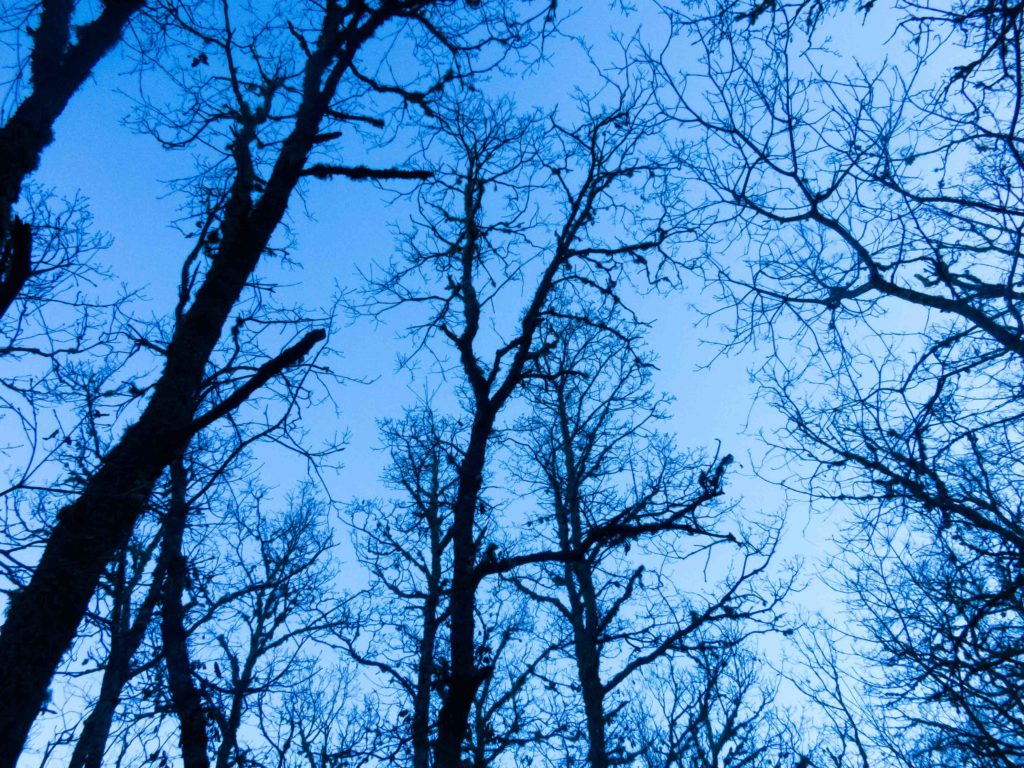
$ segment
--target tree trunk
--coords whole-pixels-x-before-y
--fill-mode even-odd
[[[434,669],[434,657],[438,625],[436,612],[438,605],[437,595],[431,591],[423,608],[424,622],[419,652],[416,689],[413,705],[411,724],[412,758],[413,768],[430,768],[430,708]]]
[[[221,294],[212,298],[220,312],[212,312],[213,307],[193,307],[194,318],[216,316],[196,329],[197,323],[182,323],[168,352],[168,362],[154,395],[139,421],[127,430],[119,443],[107,454],[95,475],[89,480],[77,501],[62,510],[29,584],[11,596],[6,621],[0,634],[0,667],[5,673],[7,695],[0,702],[0,768],[13,768],[31,725],[40,710],[50,681],[64,653],[70,646],[106,564],[118,549],[126,546],[137,519],[145,509],[156,480],[173,457],[184,448],[195,408],[195,394],[221,326],[249,274],[246,269],[231,292],[208,281],[203,290],[209,293],[215,288]]]
[[[85,721],[83,727],[68,764],[68,768],[100,768],[113,719],[119,699],[120,689],[111,696],[107,690],[101,691],[101,697]],[[104,681],[104,690],[107,682],[106,675]]]
[[[143,440],[143,429],[139,426],[128,433],[87,486],[80,499],[62,511],[29,584],[11,595],[6,620],[0,636],[0,667],[5,679],[5,695],[0,701],[0,767],[14,768],[30,726],[43,705],[51,679],[63,654],[69,648],[103,570],[114,553],[127,544],[135,521],[145,508],[151,487],[159,473],[157,455],[162,449],[156,440]]]
[[[590,768],[608,768],[607,740],[604,701],[605,691],[600,678],[601,671],[600,612],[590,562],[585,556],[577,560],[565,562],[564,575],[570,612],[574,651],[584,708],[588,740],[588,759]],[[570,426],[571,415],[564,394],[560,390],[558,400],[558,422],[561,445],[556,449],[561,458],[564,477],[564,488],[555,490],[555,507],[560,544],[565,551],[582,551],[585,532],[582,511],[581,483],[577,465],[578,459],[573,440],[573,431]]]
[[[6,241],[0,251],[0,319],[4,316],[32,275],[32,227],[17,217],[13,217],[7,225]]]
[[[12,226],[12,211],[19,198],[25,178],[38,168],[42,152],[53,141],[53,126],[73,95],[90,75],[97,64],[119,40],[128,21],[144,4],[144,0],[122,0],[103,4],[103,10],[97,18],[75,30],[76,44],[69,46],[75,2],[68,0],[44,0],[35,35],[31,61],[32,90],[0,129],[0,252],[13,256],[0,266],[0,318],[7,311],[31,270],[31,264],[26,261],[30,252],[23,248],[23,239]]]
[[[570,606],[573,616],[573,638],[578,677],[581,687],[588,738],[588,757],[591,768],[608,768],[608,762],[604,700],[605,691],[600,679],[600,647],[596,633],[596,626],[591,626],[586,620],[586,615],[595,613],[586,609],[587,603],[594,604],[593,583],[589,573],[581,579],[576,575],[579,592],[571,591],[576,596],[570,599]],[[572,570],[580,570],[579,563]],[[584,594],[588,585],[590,594]]]
[[[239,172],[224,215],[221,246],[188,311],[182,316],[166,353],[166,366],[140,419],[126,430],[119,443],[107,454],[77,500],[61,511],[30,583],[10,597],[7,618],[0,635],[0,669],[6,678],[6,694],[0,701],[0,768],[14,768],[31,726],[41,708],[51,680],[64,653],[69,649],[103,570],[117,550],[126,545],[162,471],[187,445],[206,367],[223,326],[285,212],[290,194],[298,181],[331,95],[321,92],[321,80],[330,59],[319,61],[321,72],[307,72],[308,87],[315,91],[298,108],[295,128],[284,143],[263,195],[254,206],[251,200],[252,174]],[[347,67],[356,52],[353,48],[336,67]],[[235,145],[245,145],[241,135]]]
[[[437,740],[435,746],[435,768],[461,768],[461,753],[473,701],[486,670],[478,670],[475,659],[475,601],[477,584],[476,563],[475,517],[482,483],[488,444],[493,430],[494,418],[489,409],[480,408],[475,418],[468,445],[459,469],[459,486],[452,512],[453,528],[453,565],[450,601],[450,636],[451,654],[448,687],[438,717]]]
[[[438,612],[442,590],[441,584],[443,564],[443,541],[445,532],[441,530],[442,518],[439,513],[439,502],[432,505],[433,518],[428,521],[430,526],[431,566],[427,595],[423,607],[423,623],[419,654],[416,685],[411,722],[412,758],[413,768],[430,768],[430,707],[435,668],[434,657],[439,626]],[[437,467],[435,458],[434,473],[433,500],[437,502]]]
[[[158,563],[153,580],[133,622],[128,626],[128,614],[130,610],[131,590],[129,585],[124,585],[120,606],[112,619],[111,649],[102,679],[100,692],[96,705],[86,719],[69,761],[69,768],[100,768],[116,710],[125,684],[133,676],[131,661],[142,642],[156,606],[162,589],[164,569],[162,563]]]
[[[194,683],[187,641],[186,619],[183,598],[187,574],[187,562],[183,550],[183,537],[187,526],[186,475],[182,460],[178,459],[170,467],[170,500],[165,521],[163,552],[166,571],[163,599],[161,629],[171,702],[179,722],[179,742],[184,768],[209,768],[206,720],[200,693]]]

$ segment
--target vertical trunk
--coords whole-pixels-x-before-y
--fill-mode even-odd
[[[590,561],[585,556],[575,561],[565,561],[564,574],[570,612],[574,651],[584,708],[588,740],[588,760],[591,768],[608,768],[604,697],[605,693],[601,678],[600,614]],[[562,463],[565,487],[555,490],[555,510],[561,547],[568,551],[581,551],[584,537],[584,521],[582,513],[581,484],[568,407],[563,395],[559,392],[558,413],[561,444],[556,449]]]
[[[187,564],[183,549],[183,537],[187,526],[186,475],[181,458],[172,463],[170,470],[170,500],[165,521],[163,552],[166,571],[161,627],[168,682],[172,705],[179,722],[179,742],[184,768],[209,768],[206,719],[200,694],[194,683],[187,643],[186,619],[183,598],[187,573]]]
[[[100,693],[96,705],[83,724],[83,728],[69,761],[69,768],[100,768],[116,710],[124,686],[132,676],[131,661],[140,646],[157,604],[163,583],[163,566],[161,562],[153,575],[153,581],[133,621],[128,625],[128,613],[130,609],[131,590],[126,584],[121,596],[121,606],[115,610],[115,616],[112,620],[112,633],[110,654],[102,677]]]
[[[468,762],[474,768],[488,768],[487,750],[490,740],[488,731],[489,725],[483,702],[477,701],[474,707],[473,718],[473,732],[474,736],[471,755]],[[486,691],[482,691],[481,698],[486,698]]]
[[[438,729],[435,747],[435,768],[460,768],[462,746],[465,738],[471,706],[485,670],[478,670],[475,659],[475,601],[477,584],[476,563],[475,516],[482,484],[488,443],[493,430],[494,416],[489,409],[478,407],[468,445],[459,470],[459,484],[453,511],[453,562],[450,601],[450,620],[451,652],[448,688],[438,716]]]
[[[574,648],[588,734],[588,757],[591,768],[608,768],[604,696],[605,692],[600,677],[600,647],[596,623],[597,617],[594,585],[585,560],[573,564],[571,579],[575,579],[576,589],[570,590],[570,607],[573,618],[572,622]]]
[[[419,647],[417,677],[411,724],[412,758],[413,768],[430,768],[430,709],[432,689],[434,681],[434,657],[439,626],[439,610],[442,591],[444,541],[446,533],[443,529],[443,518],[440,508],[438,459],[435,455],[432,471],[431,503],[428,507],[431,561],[427,595],[422,610],[422,635]]]
[[[566,563],[564,570],[571,620],[573,646],[584,709],[588,741],[588,758],[591,768],[608,768],[604,702],[605,691],[600,678],[601,667],[600,644],[598,633],[599,612],[597,608],[596,592],[588,561],[584,558],[578,561]],[[570,523],[566,528],[568,542],[563,541],[563,547],[579,547],[579,526]],[[566,508],[559,510],[560,517],[566,513],[578,522],[579,517]]]
[[[546,266],[521,320],[519,333],[515,342],[498,355],[492,370],[485,374],[476,355],[474,343],[481,326],[481,301],[474,284],[474,277],[481,255],[481,243],[487,238],[479,223],[486,176],[484,154],[470,150],[463,190],[463,239],[461,247],[461,278],[453,295],[461,302],[465,324],[460,335],[453,337],[467,383],[473,394],[475,411],[468,445],[458,471],[458,489],[453,509],[453,561],[450,606],[451,664],[447,692],[439,714],[435,761],[435,768],[459,768],[471,707],[479,685],[493,671],[486,667],[477,669],[475,657],[475,601],[479,578],[476,565],[475,517],[482,485],[488,444],[492,436],[497,415],[523,381],[526,367],[534,356],[531,346],[558,271],[568,258],[559,250]],[[514,349],[503,380],[498,379],[501,359]]]
[[[432,587],[423,608],[423,635],[420,643],[416,687],[411,721],[412,761],[414,768],[429,768],[430,760],[430,707],[434,670],[434,655],[438,630],[437,610],[439,605],[438,592]]]

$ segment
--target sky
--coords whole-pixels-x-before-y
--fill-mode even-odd
[[[134,311],[161,319],[172,311],[182,258],[191,246],[175,226],[183,199],[172,191],[172,181],[190,175],[193,162],[188,153],[162,151],[151,137],[137,133],[124,123],[136,92],[136,80],[124,58],[114,55],[101,62],[94,78],[77,94],[56,126],[56,141],[46,151],[35,182],[68,197],[80,193],[88,198],[95,228],[111,235],[112,246],[97,258],[127,290],[140,292]],[[764,438],[783,424],[760,393],[750,373],[764,362],[764,349],[746,349],[731,355],[717,355],[718,345],[730,338],[717,317],[707,320],[692,306],[709,307],[714,299],[695,277],[675,291],[638,298],[636,309],[653,324],[648,340],[659,362],[655,385],[674,397],[666,429],[676,433],[680,446],[731,453],[737,458],[728,487],[742,514],[785,512],[788,524],[779,565],[788,558],[805,558],[804,579],[815,584],[815,574],[830,550],[838,519],[825,508],[812,512],[805,501],[778,486],[791,475],[782,456],[770,451]],[[342,502],[381,495],[379,478],[388,457],[379,448],[376,419],[395,416],[440,385],[430,374],[430,359],[416,360],[415,372],[398,368],[397,359],[411,347],[401,315],[382,324],[367,318],[342,319],[330,341],[332,368],[351,380],[332,389],[332,399],[305,417],[315,435],[348,434],[341,468],[323,477],[333,498]],[[299,268],[275,274],[284,301],[313,308],[328,305],[339,291],[361,287],[361,274],[396,252],[395,228],[409,218],[408,202],[372,185],[337,181],[318,183],[290,208],[289,223],[297,243],[292,255]],[[525,78],[492,86],[512,92],[520,105],[567,106],[572,87],[592,87],[596,79],[577,45],[567,40],[554,40],[548,48],[550,59]],[[602,3],[580,3],[564,23],[563,32],[587,39],[594,60],[611,60],[615,49],[608,36],[610,26],[627,37],[634,26],[655,39],[664,34],[665,21],[655,13],[611,14]],[[287,493],[301,474],[301,463],[278,452],[266,452],[262,481]],[[835,43],[844,51],[869,51],[881,40],[878,30],[889,26],[884,18],[858,28],[849,26]],[[828,610],[836,598],[818,583],[793,601],[808,608]],[[341,557],[352,558],[341,531]],[[568,82],[566,72],[580,76],[580,81]]]
[[[181,217],[181,198],[171,191],[171,181],[191,174],[192,161],[187,152],[169,152],[125,125],[138,82],[124,59],[116,55],[102,62],[94,78],[77,94],[56,126],[56,141],[46,151],[35,182],[69,196],[80,193],[88,198],[96,229],[109,233],[113,244],[97,258],[128,290],[140,292],[135,311],[165,318],[173,307],[181,260],[191,245],[172,224]],[[732,453],[737,458],[728,487],[742,514],[786,512],[787,530],[778,561],[803,558],[805,580],[813,585],[836,529],[836,519],[821,508],[814,514],[803,499],[787,493],[777,484],[791,475],[781,456],[770,452],[762,437],[782,425],[779,417],[761,397],[749,371],[764,363],[764,349],[750,349],[719,357],[717,345],[729,338],[716,317],[705,321],[693,305],[707,307],[714,301],[695,277],[679,290],[638,299],[639,314],[654,323],[648,340],[659,361],[655,385],[674,397],[666,430],[676,432],[680,446]],[[419,371],[398,370],[396,360],[410,349],[402,320],[344,319],[331,339],[330,366],[352,380],[331,390],[332,401],[305,416],[315,435],[348,434],[341,468],[323,477],[333,498],[341,502],[381,495],[379,478],[387,457],[380,449],[376,419],[396,416],[439,384],[429,375],[430,359],[417,360]],[[336,181],[319,183],[291,207],[288,221],[297,242],[292,257],[300,268],[274,276],[285,286],[280,293],[286,302],[315,307],[328,305],[341,289],[359,288],[364,271],[396,252],[395,228],[408,218],[408,203],[368,184]],[[549,46],[550,60],[524,79],[494,86],[510,90],[521,105],[565,105],[572,86],[588,87],[591,70],[576,44],[558,39]],[[609,26],[625,34],[634,24],[653,38],[664,34],[664,19],[652,13],[613,18],[600,3],[580,4],[562,29],[592,42],[594,59],[612,59],[614,48],[607,37]],[[302,471],[301,462],[279,452],[266,452],[262,481],[285,493],[293,488]],[[830,609],[835,596],[817,584],[793,600],[811,609]],[[854,49],[874,35],[864,27],[841,40]],[[341,558],[352,559],[343,529],[339,534]],[[579,73],[581,82],[566,82],[565,72]]]
[[[779,486],[792,475],[783,455],[770,451],[763,438],[781,425],[781,419],[760,396],[750,371],[764,362],[764,349],[747,349],[721,356],[718,345],[730,338],[721,318],[705,319],[693,306],[710,307],[714,299],[695,276],[678,290],[638,298],[636,306],[643,318],[653,322],[648,341],[659,362],[654,386],[673,397],[665,430],[676,434],[680,447],[733,454],[737,460],[730,472],[728,493],[741,515],[786,515],[786,533],[776,561],[780,571],[789,561],[801,560],[807,588],[791,602],[808,610],[832,610],[836,597],[822,586],[816,574],[830,549],[837,519]],[[173,306],[182,257],[192,245],[176,229],[182,198],[171,190],[171,181],[190,175],[193,162],[188,153],[162,151],[152,137],[134,132],[126,123],[138,86],[124,59],[115,55],[102,62],[94,78],[77,94],[56,126],[56,141],[46,150],[36,181],[65,195],[80,193],[88,198],[96,229],[109,233],[113,244],[97,258],[128,290],[140,292],[134,311],[165,318]],[[329,364],[351,381],[331,387],[331,401],[307,413],[303,423],[325,440],[344,433],[347,443],[338,468],[321,476],[332,498],[341,503],[382,495],[380,477],[388,457],[378,440],[377,419],[396,416],[431,392],[442,391],[427,356],[414,360],[413,371],[398,369],[397,360],[411,348],[401,314],[381,322],[344,316],[330,339]],[[290,207],[288,222],[297,243],[292,255],[299,268],[273,274],[282,285],[280,300],[313,308],[329,305],[340,291],[362,287],[361,274],[396,252],[395,228],[410,216],[408,202],[366,183],[318,182]],[[520,105],[567,108],[572,87],[592,88],[597,79],[577,44],[563,39],[548,46],[549,60],[528,77],[493,86],[508,91]],[[587,39],[594,60],[614,60],[615,49],[607,30],[612,27],[627,37],[634,24],[650,40],[665,34],[665,21],[654,13],[612,17],[600,3],[579,5],[564,23],[563,32]],[[280,500],[304,477],[304,462],[279,450],[262,451],[261,481],[277,489]],[[346,562],[355,560],[344,525],[338,524],[339,557]],[[565,82],[564,72],[580,73],[579,82]]]
[[[171,224],[180,217],[180,200],[167,183],[190,174],[192,162],[187,153],[162,151],[151,137],[138,134],[124,124],[137,83],[124,61],[115,56],[104,60],[92,81],[76,96],[56,126],[56,140],[46,151],[35,181],[67,195],[79,192],[88,198],[95,227],[111,235],[113,245],[98,258],[121,283],[145,297],[139,309],[161,317],[171,309],[182,257],[190,245]],[[721,358],[704,370],[717,351],[708,343],[726,338],[714,321],[705,324],[689,305],[705,301],[696,279],[684,291],[641,299],[641,314],[656,321],[649,340],[659,359],[658,387],[675,396],[672,427],[684,444],[711,445],[717,440],[739,456],[759,446],[743,433],[756,428],[771,416],[753,398],[755,389],[747,374],[752,358]],[[387,259],[396,247],[393,226],[409,214],[404,202],[368,184],[336,181],[320,183],[293,206],[288,217],[298,243],[293,255],[300,268],[281,276],[287,301],[314,307],[328,305],[338,288],[359,287],[361,270]],[[396,369],[396,357],[409,349],[401,324],[380,325],[365,318],[343,323],[330,344],[342,358],[331,365],[353,379],[372,382],[345,386],[339,396],[340,425],[351,434],[341,481],[361,494],[373,493],[381,455],[372,449],[376,442],[375,418],[396,414],[423,394],[423,383]],[[565,99],[564,89],[551,88],[551,73],[588,71],[577,46],[563,40],[549,46],[550,60],[531,77],[514,85],[519,104],[553,104]],[[594,57],[600,58],[600,35],[609,27],[607,14],[596,3],[569,17],[564,30],[595,42]],[[627,19],[648,29],[664,22],[654,14]],[[758,487],[759,497],[771,491]]]

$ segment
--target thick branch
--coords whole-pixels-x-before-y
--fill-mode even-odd
[[[366,180],[379,181],[402,180],[426,180],[431,178],[433,174],[428,170],[391,168],[383,169],[377,169],[364,166],[346,166],[318,163],[309,166],[303,171],[302,175],[324,180],[328,180],[338,176],[352,180],[361,181]]]
[[[194,420],[188,429],[191,434],[195,434],[236,409],[250,397],[254,392],[287,369],[300,363],[312,349],[314,345],[326,339],[326,332],[322,329],[317,329],[306,334],[299,342],[283,351],[279,355],[260,366],[250,379],[243,384],[229,396]]]

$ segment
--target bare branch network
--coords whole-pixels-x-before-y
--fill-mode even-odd
[[[945,2],[804,0],[608,0],[305,0],[281,4],[235,0],[13,0],[0,9],[0,458],[0,590],[0,767],[369,768],[1024,768],[1024,5],[1000,0]]]

